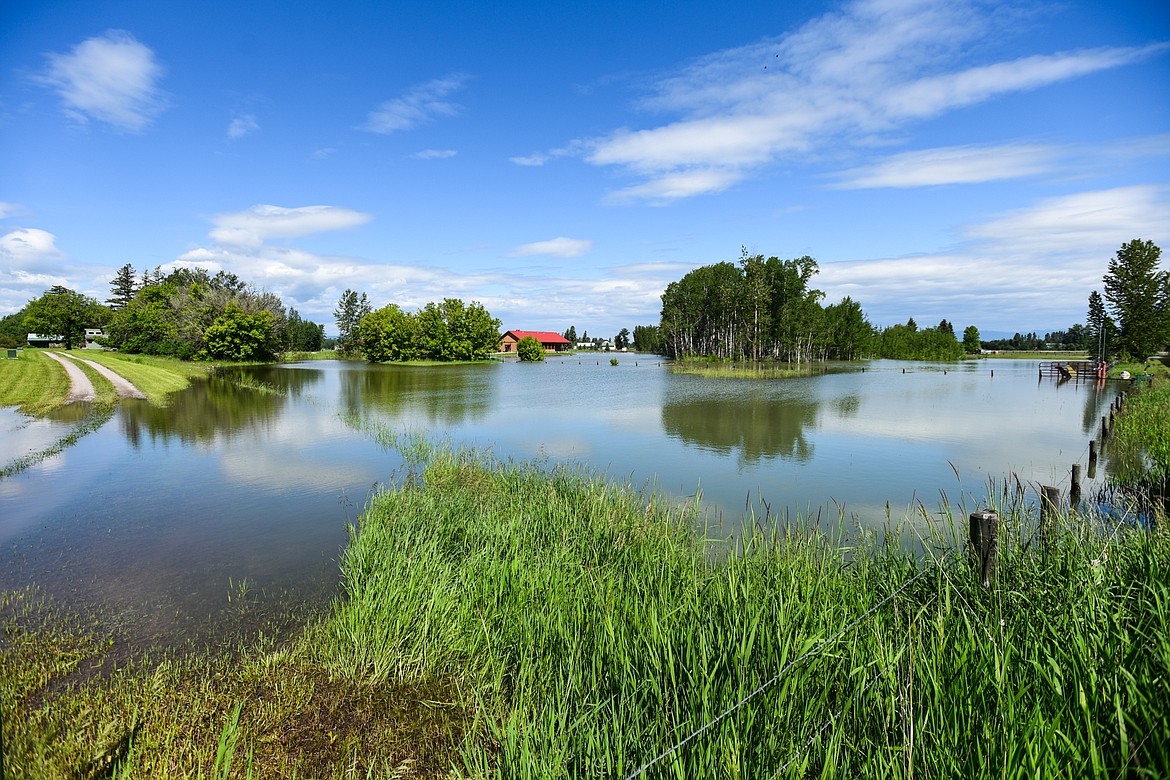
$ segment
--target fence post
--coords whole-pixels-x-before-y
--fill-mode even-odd
[[[1073,463],[1071,469],[1070,494],[1070,503],[1074,508],[1079,504],[1081,496],[1082,466],[1078,463]]]
[[[1088,458],[1090,464],[1094,464],[1098,459],[1097,446],[1097,440],[1092,438],[1089,442],[1089,453]]]
[[[1061,494],[1058,487],[1048,486],[1042,486],[1040,517],[1040,536],[1041,546],[1045,554],[1048,552],[1054,524],[1061,500]]]
[[[985,588],[990,588],[996,573],[998,533],[998,514],[989,512],[972,512],[969,517],[969,552],[972,562]]]

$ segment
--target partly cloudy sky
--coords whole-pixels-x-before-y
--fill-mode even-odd
[[[177,2],[162,7],[140,0],[97,0],[82,4],[17,2],[0,10],[0,314],[12,313],[56,283],[105,299],[117,268],[192,265],[232,271],[334,331],[331,312],[346,287],[367,293],[373,304],[413,308],[447,296],[480,301],[509,328],[613,332],[658,321],[662,289],[695,267],[752,254],[816,258],[828,302],[852,295],[876,324],[949,321],[988,333],[1059,329],[1084,320],[1087,299],[1119,245],[1136,237],[1170,248],[1170,11],[1164,0],[1001,2],[973,0],[864,0],[856,2],[516,5],[419,2],[322,6]]]

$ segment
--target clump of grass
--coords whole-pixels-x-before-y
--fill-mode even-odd
[[[827,370],[825,366],[808,364],[750,363],[695,359],[685,359],[669,364],[671,373],[702,376],[712,378],[749,379],[780,379],[806,377],[821,374]]]
[[[1170,545],[1165,534],[1123,533],[1110,539],[1074,520],[1042,556],[1025,517],[1007,517],[997,589],[986,593],[958,554],[917,562],[892,543],[843,553],[833,535],[763,526],[733,547],[694,534],[692,513],[568,470],[485,463],[482,456],[447,454],[435,459],[414,479],[374,499],[345,555],[346,594],[329,622],[320,660],[337,675],[370,684],[445,679],[462,691],[478,717],[461,748],[466,773],[479,777],[627,776],[649,763],[648,775],[686,777],[983,775],[1024,776],[1150,774],[1166,771],[1170,719],[1157,703],[1170,695],[1170,642],[1165,635],[1170,598]]]

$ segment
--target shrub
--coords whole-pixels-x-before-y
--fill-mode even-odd
[[[516,348],[518,357],[522,361],[543,361],[545,358],[544,348],[537,339],[531,336],[524,336],[517,344]]]

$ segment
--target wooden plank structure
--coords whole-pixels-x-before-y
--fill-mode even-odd
[[[1042,361],[1039,365],[1039,377],[1042,378],[1046,376],[1067,379],[1075,378],[1079,380],[1084,379],[1092,380],[1098,378],[1098,365],[1095,361],[1087,360],[1072,361],[1067,360],[1063,361]]]

